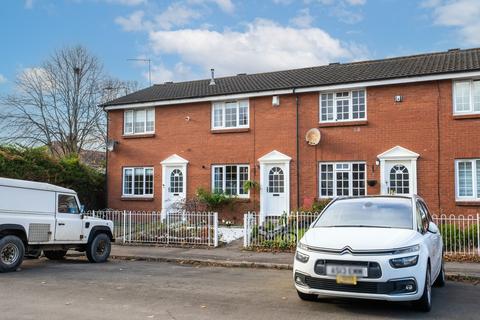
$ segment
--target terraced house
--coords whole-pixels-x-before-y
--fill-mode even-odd
[[[172,204],[193,196],[199,187],[226,193],[239,198],[234,208],[221,213],[221,217],[240,220],[243,213],[254,208],[264,217],[308,206],[316,199],[345,196],[419,193],[436,213],[468,214],[480,212],[480,49],[454,50],[443,52],[344,64],[334,63],[322,66],[274,72],[233,76],[195,81],[158,84],[106,103],[103,107],[108,113],[108,134],[111,149],[108,153],[108,205],[113,208],[168,211]],[[246,180],[257,181],[261,188],[253,193],[242,188]]]

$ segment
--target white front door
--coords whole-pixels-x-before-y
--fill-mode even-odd
[[[386,160],[384,168],[384,177],[386,178],[384,182],[385,186],[386,194],[399,195],[409,195],[414,193],[414,185],[417,181],[413,181],[412,166],[410,160]]]
[[[163,207],[167,213],[170,212],[182,209],[182,207],[186,197],[185,186],[185,166],[167,166],[165,171],[164,184],[164,196]]]
[[[266,198],[265,201],[265,208],[264,212],[266,216],[278,216],[284,213],[288,213],[289,209],[287,206],[287,197],[290,195],[286,192],[288,188],[286,184],[287,177],[286,175],[285,164],[281,163],[276,164],[269,164],[265,165],[264,170],[265,184],[264,188],[266,189],[264,193]]]

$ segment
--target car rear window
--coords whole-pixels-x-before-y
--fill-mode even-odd
[[[396,228],[413,229],[413,215],[411,198],[380,198],[341,199],[332,203],[322,214],[315,223],[314,227],[369,227],[392,228]]]

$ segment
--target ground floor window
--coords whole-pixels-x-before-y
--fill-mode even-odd
[[[249,165],[214,165],[212,168],[212,191],[214,192],[237,196],[242,197],[248,197],[249,193],[245,190],[243,186],[245,182],[249,179]]]
[[[366,165],[362,162],[335,162],[331,163],[319,163],[320,198],[325,198],[341,196],[362,196],[366,194],[366,185],[365,181],[366,177]]]
[[[153,168],[147,167],[132,167],[130,168],[123,168],[123,196],[153,196]]]
[[[480,159],[464,159],[462,160],[456,160],[455,166],[456,184],[456,195],[457,199],[462,200],[480,200]]]

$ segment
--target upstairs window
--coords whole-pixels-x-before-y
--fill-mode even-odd
[[[366,97],[365,90],[356,90],[352,91],[322,93],[320,95],[320,122],[354,121],[359,120],[366,120]]]
[[[463,160],[457,160],[455,165],[456,179],[456,196],[457,200],[480,201],[480,159],[467,159]]]
[[[145,134],[154,133],[155,129],[155,109],[152,108],[148,109],[126,110],[124,114],[124,135]]]
[[[456,81],[454,85],[454,114],[471,114],[480,113],[480,80],[463,80],[461,81]]]
[[[248,100],[241,100],[237,101],[219,102],[214,102],[212,106],[212,129],[226,129],[245,128],[249,128],[249,105]]]

